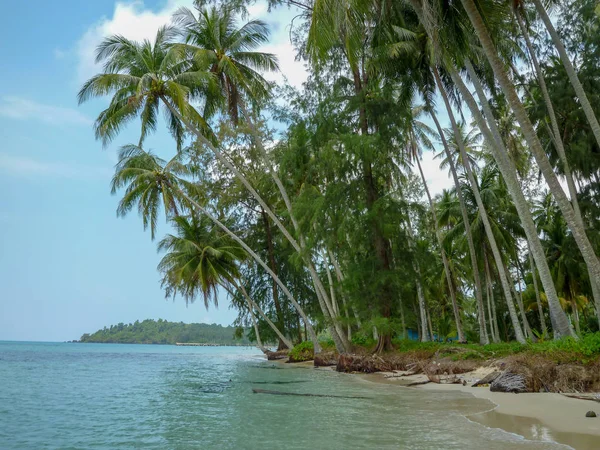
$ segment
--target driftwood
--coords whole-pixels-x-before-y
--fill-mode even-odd
[[[595,396],[587,395],[589,396],[583,395],[572,394],[566,393],[561,394],[567,397],[584,400],[587,400],[596,402],[600,403],[600,394],[595,394]]]
[[[421,385],[427,384],[431,382],[428,378],[427,380],[420,381],[416,381],[409,383],[403,386],[409,387]]]
[[[355,396],[347,396],[333,395],[321,394],[299,393],[286,392],[271,390],[252,388],[253,393],[269,394],[276,395],[298,396],[315,397],[340,398],[357,399],[368,399],[371,397]]]
[[[528,391],[525,380],[524,376],[519,374],[515,374],[510,372],[505,372],[497,377],[490,385],[490,391],[495,392],[499,392],[522,393]]]
[[[500,376],[501,372],[497,371],[496,371],[487,375],[473,384],[472,387],[476,387],[484,385],[488,385],[490,384]]]

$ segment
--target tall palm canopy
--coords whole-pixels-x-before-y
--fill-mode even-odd
[[[506,2],[492,0],[426,1],[316,0],[312,2],[269,1],[270,8],[293,4],[302,6],[289,33],[299,55],[305,58],[310,75],[300,89],[268,83],[265,73],[280,70],[275,55],[263,51],[269,40],[268,24],[240,15],[249,1],[196,2],[193,8],[180,8],[152,41],[135,42],[118,35],[104,39],[95,56],[104,70],[81,86],[79,102],[110,95],[109,107],[101,111],[95,124],[96,136],[107,146],[130,122],[141,120],[140,141],[122,147],[111,188],[124,194],[116,211],[121,217],[136,208],[153,240],[159,232],[159,218],[163,213],[173,231],[160,240],[162,285],[168,296],[179,294],[191,302],[201,297],[206,305],[217,303],[217,290],[222,286],[235,300],[240,322],[279,342],[281,349],[310,338],[317,353],[321,347],[318,335],[329,337],[339,353],[353,352],[355,345],[366,345],[377,354],[395,350],[412,328],[423,342],[443,336],[484,344],[513,339],[525,344],[540,337],[580,336],[597,330],[600,313],[600,137],[596,118],[600,112],[600,45],[595,0],[554,1],[550,17],[539,0]],[[141,149],[148,136],[159,127],[161,109],[175,141],[171,159]],[[451,173],[452,189],[436,191],[425,152],[435,153],[442,171]],[[568,194],[560,182],[566,178]]]
[[[268,27],[262,20],[251,20],[238,27],[237,19],[233,8],[225,4],[219,7],[214,6],[209,8],[196,7],[196,14],[188,8],[181,8],[174,14],[174,20],[181,28],[179,32],[185,42],[177,46],[181,51],[188,52],[192,60],[205,67],[217,78],[221,91],[219,96],[206,103],[205,116],[210,116],[215,112],[215,108],[224,102],[227,112],[234,123],[238,123],[241,108],[244,102],[263,102],[269,95],[270,86],[260,73],[264,71],[279,71],[276,55],[268,53],[256,51],[258,47],[268,42]]]

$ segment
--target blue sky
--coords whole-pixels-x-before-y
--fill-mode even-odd
[[[94,138],[92,122],[106,101],[97,99],[78,108],[76,94],[81,83],[98,71],[93,62],[95,47],[104,35],[121,34],[132,39],[151,37],[179,5],[189,5],[192,0],[117,2],[110,0],[47,2],[49,1],[3,2],[4,23],[0,29],[0,44],[5,61],[0,78],[0,340],[70,340],[108,325],[148,318],[160,318],[175,321],[230,324],[236,316],[223,295],[218,309],[206,310],[201,302],[186,307],[183,300],[165,301],[156,269],[160,256],[135,213],[124,219],[117,219],[115,213],[118,197],[110,196],[109,185],[118,146],[137,141],[136,128],[133,124],[105,150]],[[269,14],[264,4],[259,3],[251,9],[252,16],[264,18],[271,25],[272,41],[264,50],[278,54],[283,72],[291,83],[299,86],[306,77],[302,64],[294,61],[294,52],[287,40],[291,11],[283,10]],[[164,130],[149,138],[147,146],[167,156],[173,152],[173,142]],[[433,190],[447,182],[446,177],[426,162],[425,167],[431,166]],[[168,229],[164,225],[158,236]]]

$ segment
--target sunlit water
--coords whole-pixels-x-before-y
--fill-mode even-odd
[[[352,449],[357,448],[450,449],[559,449],[567,447],[552,443],[526,440],[518,436],[469,421],[464,415],[490,409],[491,403],[457,392],[428,392],[372,383],[355,376],[265,361],[257,349],[237,347],[191,347],[102,344],[34,343],[0,342],[0,449],[123,449],[127,448],[162,449]],[[289,392],[363,397],[367,398],[336,398],[253,394],[252,387]]]

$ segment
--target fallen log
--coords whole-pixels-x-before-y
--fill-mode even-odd
[[[570,398],[593,401],[598,402],[600,403],[600,396],[595,396],[587,395],[589,396],[583,395],[571,394],[567,393],[563,393],[562,395]]]
[[[524,376],[522,375],[509,372],[505,372],[496,378],[490,385],[490,391],[495,392],[520,393],[527,392],[527,387]]]
[[[500,376],[501,372],[497,371],[494,371],[483,378],[479,380],[472,385],[472,387],[477,387],[483,385],[488,385],[490,384]]]
[[[320,394],[300,393],[296,393],[279,391],[263,389],[253,388],[253,393],[267,394],[276,395],[299,396],[314,397],[340,398],[355,399],[369,399],[372,397],[354,396],[344,396],[336,395]]]
[[[431,382],[429,379],[428,380],[420,381],[416,381],[409,383],[403,386],[407,387],[411,387],[414,386],[427,384]]]

